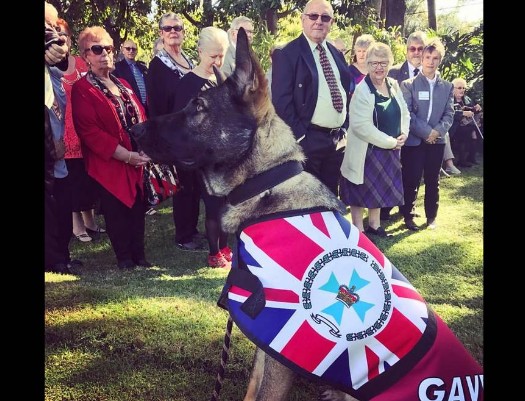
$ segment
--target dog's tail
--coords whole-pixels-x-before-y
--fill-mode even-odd
[[[230,315],[228,319],[224,338],[223,347],[221,354],[221,361],[215,384],[212,396],[211,395],[210,401],[219,401],[219,397],[223,382],[226,364],[228,360],[233,322],[233,321]]]

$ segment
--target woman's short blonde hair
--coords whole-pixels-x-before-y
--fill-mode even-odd
[[[391,49],[387,44],[380,42],[374,41],[376,42],[371,43],[367,50],[366,57],[366,62],[368,63],[371,57],[374,56],[381,58],[388,58],[388,64],[387,68],[390,68],[393,64],[394,58]]]
[[[222,29],[213,26],[209,26],[204,28],[200,31],[198,40],[197,47],[203,50],[208,49],[210,45],[220,45],[225,53],[229,45],[228,35],[227,32]]]
[[[91,42],[99,42],[104,39],[108,39],[111,45],[113,45],[113,39],[109,34],[103,27],[99,26],[91,26],[93,27],[88,27],[83,30],[79,35],[78,42],[79,53],[83,56],[88,49],[87,44]]]

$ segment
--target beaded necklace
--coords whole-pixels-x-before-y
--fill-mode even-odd
[[[61,80],[62,78],[63,83],[67,84],[71,86],[82,77],[78,69],[76,67],[74,73],[76,73],[75,78],[72,79],[74,80],[69,80],[64,77],[66,76],[62,76]],[[71,75],[70,73],[69,75]]]
[[[170,53],[166,51],[166,53],[172,61],[180,67],[186,70],[191,70],[193,67],[191,63],[185,56],[182,52],[181,54],[182,58],[188,63],[188,66],[187,67],[179,63]]]
[[[110,73],[109,76],[111,80],[117,87],[120,93],[120,99],[117,98],[102,82],[91,70],[88,74],[92,81],[94,86],[103,92],[105,96],[109,99],[115,108],[119,117],[122,126],[128,134],[131,141],[133,150],[136,150],[137,147],[135,142],[130,134],[130,128],[138,122],[138,116],[139,114],[133,101],[132,101],[127,89],[114,75]]]

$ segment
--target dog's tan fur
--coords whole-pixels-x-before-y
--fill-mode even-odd
[[[268,95],[267,81],[264,72],[247,42],[246,35],[241,28],[238,36],[236,62],[236,69],[228,84],[239,89],[244,107],[255,121],[257,127],[252,141],[250,150],[236,166],[226,171],[217,167],[220,163],[203,165],[201,169],[208,192],[212,194],[225,196],[248,179],[271,168],[290,160],[304,161],[305,157],[291,130],[276,113]],[[346,214],[345,207],[323,183],[305,171],[237,205],[227,204],[222,217],[222,225],[227,232],[234,233],[244,221],[276,212],[317,207],[322,206]],[[244,401],[285,401],[296,374],[257,348],[253,363],[253,368]],[[149,129],[148,135],[152,135],[160,129],[149,127],[147,122],[133,128],[133,134],[146,152],[155,159],[164,157],[165,162],[171,161],[159,153],[161,146],[156,139],[154,146],[142,134]],[[338,401],[350,401],[355,399],[339,391],[327,390],[319,399]],[[213,127],[227,141],[232,133],[226,132],[219,127]],[[206,92],[202,100],[206,107],[215,100],[206,97]],[[222,83],[226,78],[216,70],[218,82]],[[189,116],[191,106],[184,110]],[[188,122],[189,117],[185,117],[188,125],[194,121]],[[199,129],[209,129],[208,125]],[[204,119],[199,115],[199,122]]]

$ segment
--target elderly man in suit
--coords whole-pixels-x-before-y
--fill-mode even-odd
[[[121,61],[115,63],[115,69],[113,73],[117,77],[125,79],[130,85],[141,101],[147,112],[146,91],[146,77],[148,68],[144,62],[135,60],[138,53],[138,48],[133,40],[128,39],[123,42],[121,46],[121,51],[124,57]]]
[[[346,138],[346,129],[348,125],[348,113],[347,94],[345,88],[349,87],[350,78],[348,74],[348,67],[344,57],[326,38],[334,21],[332,7],[327,0],[310,0],[306,5],[301,18],[303,30],[302,34],[273,55],[271,93],[276,112],[292,129],[297,141],[301,144],[306,156],[305,170],[313,174],[337,195],[340,172]]]
[[[401,82],[401,88],[410,113],[410,127],[408,139],[401,151],[402,173],[404,193],[404,205],[400,207],[400,211],[403,216],[406,227],[414,232],[420,228],[414,223],[412,212],[416,201],[422,176],[425,183],[424,210],[427,221],[427,228],[436,229],[436,219],[439,203],[439,179],[445,144],[445,135],[452,124],[454,115],[453,100],[453,84],[442,79],[437,71],[445,52],[444,45],[435,37],[427,43],[422,53],[421,72],[415,77]]]
[[[235,67],[235,59],[237,36],[238,32],[241,27],[244,28],[248,38],[250,45],[253,41],[254,29],[253,23],[251,19],[245,16],[238,16],[232,20],[230,27],[228,31],[229,42],[229,46],[226,53],[224,57],[223,63],[220,70],[228,76],[232,74]]]
[[[398,84],[407,79],[414,78],[420,72],[421,68],[422,53],[427,41],[427,37],[424,31],[415,31],[407,37],[406,50],[406,60],[402,63],[393,66],[389,71],[388,76],[397,80]],[[390,212],[392,208],[388,207],[389,208],[382,208],[380,214],[381,220],[390,220]],[[415,211],[411,213],[415,216]]]

